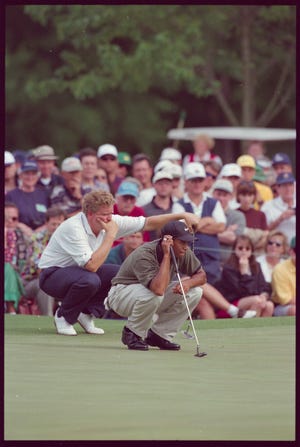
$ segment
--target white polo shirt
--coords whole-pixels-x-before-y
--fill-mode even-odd
[[[43,269],[54,266],[61,267],[75,266],[76,265],[83,267],[88,262],[91,257],[93,252],[100,247],[105,236],[105,230],[103,230],[96,236],[92,231],[84,213],[80,212],[61,223],[51,237],[49,242],[42,254],[38,264],[39,268]],[[119,228],[115,240],[128,235],[143,230],[146,219],[144,216],[135,217],[115,215],[112,215],[112,219],[116,222]]]
[[[278,219],[281,214],[289,208],[287,203],[283,201],[281,197],[279,196],[274,199],[267,201],[262,205],[261,210],[265,213],[267,222],[268,226],[277,219]],[[288,243],[290,243],[291,239],[295,236],[296,232],[296,215],[282,221],[275,229],[284,233],[288,239]],[[296,207],[296,199],[294,199],[293,207]]]

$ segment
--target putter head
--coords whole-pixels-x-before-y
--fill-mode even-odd
[[[190,339],[194,339],[194,336],[186,331],[181,331],[181,332],[184,336],[185,338]]]
[[[208,354],[204,352],[200,352],[200,350],[198,346],[197,347],[197,351],[195,355],[193,356],[199,357],[203,357],[207,355]]]

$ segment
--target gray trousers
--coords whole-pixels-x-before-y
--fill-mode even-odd
[[[38,307],[41,313],[41,315],[49,316],[53,316],[53,310],[55,301],[53,297],[47,294],[42,290],[40,289],[39,284],[39,279],[37,278],[28,282],[24,287],[25,293],[26,293],[26,297],[32,297],[36,299]]]
[[[180,329],[188,317],[188,312],[182,294],[173,294],[172,289],[177,282],[171,282],[163,296],[159,296],[140,284],[125,285],[121,284],[112,287],[105,302],[106,307],[111,309],[121,316],[128,318],[126,326],[140,337],[145,338],[150,327],[156,333],[163,338],[171,341]],[[202,296],[202,287],[196,287],[190,289],[186,296],[189,308],[191,313],[199,302]]]

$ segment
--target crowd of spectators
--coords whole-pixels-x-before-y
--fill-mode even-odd
[[[44,144],[30,151],[5,151],[5,295],[4,299],[5,313],[16,314],[21,297],[35,298],[41,315],[53,315],[57,304],[56,298],[45,294],[38,286],[39,270],[38,261],[52,234],[62,221],[82,210],[82,198],[88,192],[96,190],[108,190],[115,198],[114,213],[124,216],[149,216],[186,211],[194,213],[202,219],[195,231],[191,248],[202,264],[207,276],[207,282],[203,287],[203,295],[193,314],[195,318],[222,318],[242,316],[272,316],[295,315],[296,199],[295,179],[290,158],[286,153],[276,153],[272,159],[268,158],[261,142],[254,141],[248,145],[247,152],[229,163],[224,164],[221,158],[213,152],[215,141],[207,135],[198,135],[193,142],[193,152],[183,157],[179,150],[172,147],[164,148],[155,163],[147,154],[139,153],[132,156],[128,152],[120,151],[112,144],[103,144],[96,150],[90,147],[84,148],[58,163],[59,158],[52,147]],[[160,234],[154,231],[132,234],[114,242],[106,262],[120,265],[133,250],[144,243],[160,238]]]

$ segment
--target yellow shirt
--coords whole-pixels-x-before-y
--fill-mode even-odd
[[[272,277],[272,299],[276,304],[287,305],[291,300],[295,298],[296,294],[296,267],[293,261],[290,258],[276,265],[273,270]]]

